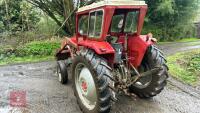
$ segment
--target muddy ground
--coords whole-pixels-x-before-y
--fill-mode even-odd
[[[76,102],[76,99],[73,94],[72,85],[71,81],[66,85],[61,85],[58,81],[55,72],[56,63],[53,61],[49,61],[51,62],[46,62],[29,64],[25,64],[2,66],[0,68],[0,113],[81,113],[81,112]],[[138,98],[134,99],[121,95],[117,103],[113,104],[111,113],[200,113],[200,90],[199,90],[187,85],[185,85],[170,77],[167,87],[162,91],[162,93],[152,99],[144,100]],[[186,50],[191,49],[200,48],[200,42],[193,42],[189,43],[177,43],[165,44],[159,47],[169,55],[177,52]],[[24,107],[10,107],[10,93],[13,91],[25,91],[26,95],[27,105]]]

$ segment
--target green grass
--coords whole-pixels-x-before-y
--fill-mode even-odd
[[[168,42],[170,41],[162,42],[158,42],[158,44],[166,44],[174,42],[191,42],[200,41],[200,39],[198,38],[182,38],[184,39],[172,41]]]
[[[36,62],[47,61],[55,59],[54,58],[54,56],[26,56],[24,57],[9,57],[4,59],[0,61],[0,65],[14,64],[23,63],[31,63]]]
[[[21,63],[38,62],[50,60],[52,60],[54,59],[54,55],[56,51],[60,46],[60,42],[57,40],[49,40],[45,41],[34,41],[18,47],[15,49],[6,47],[0,50],[0,65],[13,64]]]
[[[39,55],[40,56],[45,56],[52,55],[56,52],[54,51],[60,47],[60,42],[50,41],[33,41],[35,42],[28,43],[24,45],[17,48],[15,52],[16,55],[19,56],[27,56],[31,55],[35,56]]]
[[[178,53],[174,55],[168,57],[167,59],[168,61],[169,71],[171,75],[181,81],[190,85],[191,85],[195,86],[199,80],[200,74],[200,49],[196,50],[195,50],[188,52],[184,52]]]
[[[189,42],[200,41],[200,39],[196,38],[184,38],[180,40],[175,41],[178,42]]]

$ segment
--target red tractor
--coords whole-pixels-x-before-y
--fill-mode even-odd
[[[76,33],[74,37],[64,39],[59,50],[56,55],[58,66],[57,71],[60,82],[64,84],[68,81],[68,68],[70,65],[74,91],[74,92],[81,110],[85,113],[109,113],[111,106],[111,100],[116,100],[117,94],[122,93],[130,96],[134,94],[141,98],[150,98],[160,93],[166,85],[168,74],[168,68],[166,64],[166,60],[164,57],[162,52],[154,45],[156,41],[151,34],[145,35],[141,35],[143,25],[146,12],[147,12],[147,6],[144,1],[124,0],[105,0],[98,2],[79,8],[76,14]]]

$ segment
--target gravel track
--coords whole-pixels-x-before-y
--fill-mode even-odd
[[[0,113],[81,113],[73,93],[71,80],[68,85],[61,85],[58,81],[55,72],[56,63],[54,61],[45,62],[28,64],[23,64],[3,66],[0,67]],[[121,95],[118,102],[114,103],[112,109],[111,113],[200,113],[200,91],[173,79],[174,78],[170,78],[167,87],[163,90],[161,94],[153,98],[148,100],[144,100],[137,98],[135,100],[129,97]],[[169,55],[175,53],[179,51],[183,51],[196,48],[200,48],[200,46],[195,44],[195,46],[191,41],[191,44],[185,43],[175,43],[167,44],[160,46],[161,49]],[[9,102],[9,96],[11,91],[26,91],[27,107],[10,107]],[[177,44],[179,44],[178,48]]]

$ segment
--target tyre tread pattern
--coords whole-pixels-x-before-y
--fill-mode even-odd
[[[68,81],[68,73],[67,66],[64,60],[59,60],[61,61],[57,61],[58,68],[60,68],[61,74],[61,79],[60,83],[62,84],[66,84]]]
[[[111,107],[111,101],[110,103],[111,97],[111,91],[109,87],[109,84],[111,79],[108,77],[111,77],[111,67],[107,65],[106,60],[102,58],[95,54],[95,52],[91,50],[87,49],[82,49],[84,50],[81,50],[79,55],[77,56],[81,56],[84,57],[87,61],[89,63],[92,65],[93,69],[96,73],[97,77],[96,77],[98,89],[97,87],[97,92],[99,96],[98,101],[99,102],[97,110],[98,113],[108,113],[110,111]],[[82,109],[81,110],[84,112]]]
[[[147,88],[142,89],[138,89],[132,86],[131,91],[138,95],[141,98],[149,98],[155,96],[161,92],[163,90],[167,83],[168,73],[168,68],[166,64],[167,60],[165,59],[164,54],[155,46],[153,45],[149,47],[145,55],[145,57],[144,61],[147,62],[151,69],[152,68],[159,67],[163,68],[156,74],[152,76],[154,76],[152,82],[148,87],[147,85]]]

